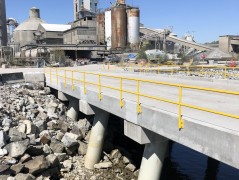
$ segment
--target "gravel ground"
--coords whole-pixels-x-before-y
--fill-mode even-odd
[[[110,150],[102,154],[102,158],[99,164],[96,164],[94,170],[87,170],[84,166],[84,157],[86,153],[89,138],[92,126],[93,117],[85,117],[75,121],[67,117],[67,109],[66,105],[59,101],[54,95],[50,94],[50,88],[45,88],[38,84],[19,84],[11,86],[0,86],[0,180],[28,180],[35,179],[39,180],[58,179],[63,179],[67,180],[74,179],[84,180],[123,179],[137,179],[138,173],[139,172],[133,162],[116,147],[111,145]],[[110,143],[108,140],[105,144]]]

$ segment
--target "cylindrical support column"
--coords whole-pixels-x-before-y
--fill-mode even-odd
[[[78,121],[79,109],[79,99],[72,97],[68,98],[69,100],[69,104],[67,113],[67,117],[68,117],[75,121]]]
[[[168,149],[168,140],[165,138],[161,138],[165,140],[158,142],[151,142],[150,144],[146,144],[145,147],[143,156],[140,169],[138,180],[159,180],[161,173],[165,156]]]
[[[98,163],[100,160],[104,139],[105,132],[107,127],[109,115],[109,113],[103,110],[97,108],[93,108],[93,109],[95,113],[93,127],[91,131],[90,139],[89,142],[86,155],[85,162],[85,167],[88,169],[94,169],[94,165]]]

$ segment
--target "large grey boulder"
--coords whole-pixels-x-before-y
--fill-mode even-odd
[[[35,180],[35,178],[33,175],[29,174],[26,174],[20,173],[15,176],[15,180]]]
[[[34,123],[38,129],[39,132],[41,132],[47,129],[47,125],[46,121],[42,120],[41,120],[34,122]]]
[[[7,139],[6,135],[4,131],[0,131],[0,148],[1,148],[6,145],[6,141]]]
[[[39,173],[43,171],[49,167],[49,165],[48,160],[47,162],[44,156],[44,155],[40,156],[38,156],[31,160],[25,163],[24,164],[26,169],[28,169],[29,173],[34,175]]]
[[[47,130],[45,130],[41,132],[39,136],[40,136],[40,142],[43,144],[48,144],[51,140],[51,133]]]
[[[29,140],[27,138],[26,140],[13,142],[7,145],[6,148],[8,150],[10,158],[11,157],[18,157],[23,155],[27,148],[29,144]]]
[[[78,135],[71,133],[65,133],[65,134],[62,139],[61,142],[67,147],[71,147],[77,145],[78,145],[78,141],[77,141],[79,137]]]
[[[64,144],[61,142],[55,139],[52,139],[50,145],[50,147],[54,153],[62,153],[64,149]]]
[[[31,134],[35,134],[36,132],[36,126],[29,120],[24,120],[23,122],[26,126],[26,132],[25,132],[27,135]]]
[[[19,131],[15,128],[10,128],[9,133],[10,140],[11,142],[20,141],[26,139],[26,134]]]
[[[62,162],[66,160],[67,156],[67,154],[65,153],[54,153],[54,154],[58,159],[61,163]]]
[[[82,156],[86,155],[87,149],[87,144],[83,142],[79,141],[79,145],[78,152],[79,155],[84,155]]]
[[[23,164],[19,163],[20,164],[12,165],[10,169],[12,169],[10,170],[14,172],[14,174],[18,174],[19,173],[23,170],[24,166]]]
[[[8,151],[4,148],[2,149],[0,149],[0,157],[3,156],[7,155],[8,153]]]
[[[10,175],[0,175],[0,180],[8,180],[9,176]]]
[[[0,174],[5,171],[9,169],[10,167],[10,165],[0,164]]]
[[[60,164],[60,162],[56,155],[52,154],[51,154],[47,156],[46,159],[52,168],[53,167],[58,167]]]

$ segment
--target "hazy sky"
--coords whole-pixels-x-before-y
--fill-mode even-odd
[[[239,0],[125,0],[128,4],[140,7],[141,11],[141,21],[146,27],[157,28],[165,28],[172,27],[174,32],[180,37],[188,32],[194,35],[196,41],[201,43],[208,42],[215,40],[218,40],[218,36],[228,34],[239,35]],[[60,23],[64,24],[73,20],[73,0],[6,0],[7,12],[7,17],[15,18],[20,23],[28,18],[28,10],[34,6],[40,8],[42,19],[49,23]],[[110,6],[110,2],[114,2],[116,0],[99,0],[99,8],[105,8]]]

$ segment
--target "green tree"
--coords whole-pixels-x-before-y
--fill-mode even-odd
[[[143,59],[144,60],[148,60],[148,58],[144,50],[140,50],[137,55],[136,59],[138,60]]]

